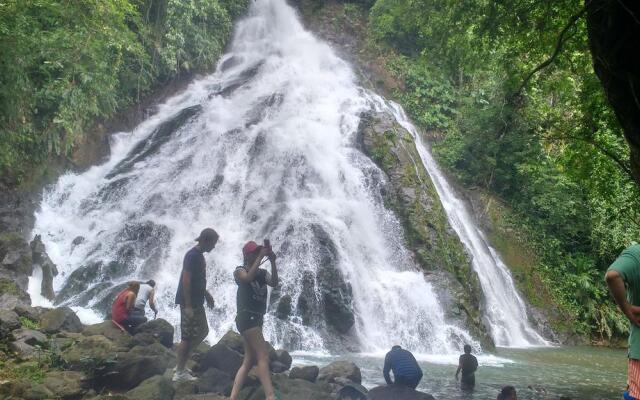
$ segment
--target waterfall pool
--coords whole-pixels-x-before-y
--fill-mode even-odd
[[[572,399],[593,400],[610,400],[622,398],[622,392],[626,384],[626,351],[585,346],[571,347],[517,348],[497,348],[495,352],[478,356],[480,366],[476,375],[476,387],[473,393],[461,391],[454,377],[457,366],[457,355],[415,355],[425,373],[418,389],[431,394],[438,400],[494,400],[503,385],[511,385],[516,387],[519,400],[558,400],[562,395]],[[385,383],[382,374],[384,354],[347,354],[338,356],[298,352],[293,354],[293,365],[324,365],[338,359],[348,359],[356,363],[361,369],[364,387],[371,388]]]

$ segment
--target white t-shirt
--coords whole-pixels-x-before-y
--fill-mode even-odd
[[[146,284],[141,284],[136,299],[134,307],[135,308],[139,309],[144,310],[147,302],[153,289],[150,285]]]

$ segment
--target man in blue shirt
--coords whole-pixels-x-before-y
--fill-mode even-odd
[[[409,351],[402,349],[400,345],[396,345],[386,354],[383,372],[384,377],[388,385],[394,384],[407,386],[413,389],[417,387],[423,375],[423,373],[414,356]],[[393,373],[395,382],[391,380],[389,373],[391,370]]]

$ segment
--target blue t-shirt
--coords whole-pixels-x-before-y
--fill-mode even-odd
[[[186,252],[183,262],[183,268],[179,278],[179,282],[175,300],[175,303],[179,305],[184,305],[183,290],[182,276],[184,272],[189,272],[191,277],[191,307],[202,307],[204,304],[206,288],[206,263],[202,252],[195,247]]]
[[[392,384],[389,374],[390,369],[392,371],[396,380],[400,377],[407,378],[413,378],[422,377],[422,371],[412,353],[401,348],[394,348],[386,354],[383,372],[384,378],[388,384]]]

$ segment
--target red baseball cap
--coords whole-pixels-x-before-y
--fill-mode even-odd
[[[243,247],[242,251],[244,256],[245,256],[248,254],[255,252],[258,248],[259,247],[256,242],[252,241],[248,241]]]

